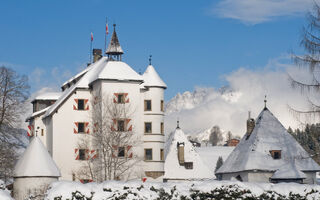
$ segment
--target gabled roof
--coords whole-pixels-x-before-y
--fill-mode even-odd
[[[105,80],[128,81],[133,81],[141,83],[143,82],[142,76],[135,72],[130,66],[125,63],[121,61],[108,61],[108,57],[102,57],[101,59],[91,65],[89,68],[75,84],[71,85],[71,87],[66,89],[62,94],[58,100],[52,105],[50,107],[45,113],[44,118],[49,116],[58,109],[59,106],[73,93],[75,89],[80,88],[89,89],[90,85],[95,81],[101,79]]]
[[[46,148],[38,137],[34,137],[25,151],[23,155],[19,160],[16,165],[14,171],[14,177],[61,177],[60,172],[57,166],[49,154]]]
[[[60,97],[62,93],[60,92],[48,92],[40,94],[39,95],[35,97],[33,101],[38,100],[56,100]]]
[[[114,30],[112,35],[111,40],[106,51],[107,54],[114,55],[119,55],[124,53],[120,45],[116,32],[115,27],[115,23],[114,26]]]
[[[152,65],[149,65],[143,75],[142,74],[144,81],[143,86],[146,87],[158,87],[167,88],[167,86],[164,82],[160,77]]]
[[[251,135],[247,138],[248,134],[244,135],[240,142],[216,173],[217,174],[229,173],[252,170],[257,170],[274,172],[285,166],[289,166],[290,163],[294,162],[297,169],[303,172],[308,171],[320,171],[320,167],[308,154],[294,138],[287,131],[275,116],[265,107],[256,120],[255,127]],[[281,159],[273,159],[270,153],[271,150],[281,150]]]
[[[214,175],[203,162],[193,146],[188,140],[183,131],[178,127],[173,133],[171,133],[167,141],[165,151],[165,166],[164,164],[165,172],[164,179],[179,179],[194,180],[207,179],[211,179],[215,177]],[[185,162],[193,162],[193,169],[187,169],[179,164],[178,157],[178,152],[177,145],[178,141],[180,143],[184,142],[184,152]]]

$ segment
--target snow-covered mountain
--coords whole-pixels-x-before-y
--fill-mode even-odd
[[[211,102],[217,100],[228,103],[236,103],[241,95],[241,93],[233,91],[228,87],[223,87],[218,90],[211,88],[196,88],[193,92],[187,91],[183,93],[179,93],[169,101],[166,105],[166,114],[168,117],[177,115],[177,117],[183,118],[186,112],[192,112],[198,108],[204,107]],[[186,130],[186,134],[187,133],[191,139],[204,143],[209,140],[210,135],[212,131],[212,128],[216,125],[222,127],[217,122],[213,122],[203,128],[190,130],[190,129]],[[223,141],[218,144],[222,146],[225,142],[227,137],[226,136],[228,131],[221,130],[223,138]],[[210,119],[207,120],[210,121]]]
[[[214,125],[213,127],[193,133],[190,133],[188,137],[189,139],[200,142],[200,143],[205,144],[209,141],[210,136],[213,131]],[[222,130],[220,129],[222,136],[223,140],[218,143],[218,145],[224,145],[226,143],[227,139],[227,137],[228,131]]]
[[[183,93],[179,93],[169,101],[167,102],[166,107],[166,114],[169,114],[174,112],[178,112],[182,110],[189,110],[206,103],[216,98],[220,97],[226,101],[231,103],[237,101],[241,95],[241,93],[233,91],[229,88],[229,87],[225,86],[217,90],[216,90],[212,88],[195,88],[194,92],[187,91]]]

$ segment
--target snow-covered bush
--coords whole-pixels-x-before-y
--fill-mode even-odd
[[[99,184],[95,183],[83,184],[75,182],[54,182],[47,193],[46,200],[65,200],[69,199],[86,200],[95,200],[110,199],[114,200],[127,199],[146,199],[169,200],[173,199],[182,200],[205,199],[235,199],[252,200],[259,199],[264,200],[275,199],[279,200],[300,199],[304,200],[311,199],[320,199],[320,186],[314,185],[306,185],[291,183],[274,184],[262,183],[245,183],[229,181],[215,181],[193,182],[156,183],[143,183],[140,181],[122,182],[110,181]]]

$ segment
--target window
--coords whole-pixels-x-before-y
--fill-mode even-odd
[[[160,129],[161,134],[164,134],[164,124],[165,123],[161,122]]]
[[[125,148],[123,147],[118,147],[118,157],[125,157]]]
[[[118,120],[117,123],[117,131],[121,132],[125,131],[125,121],[123,120]]]
[[[151,111],[152,110],[151,101],[152,100],[145,100],[144,103],[144,111]]]
[[[86,160],[86,150],[84,149],[79,149],[79,160]]]
[[[160,160],[163,161],[164,159],[164,149],[160,149]]]
[[[84,109],[85,106],[84,99],[78,99],[78,108],[77,106],[78,110],[84,110],[85,108]]]
[[[271,150],[270,153],[274,160],[275,159],[281,159],[281,150]]]
[[[152,160],[152,149],[145,149],[145,160]]]
[[[88,179],[81,179],[80,182],[84,184],[92,182],[92,180]]]
[[[162,99],[161,102],[160,107],[162,108],[160,108],[163,113],[164,109],[164,101]]]
[[[186,169],[193,169],[193,162],[185,162],[184,165]]]
[[[41,129],[41,136],[44,136],[44,129]]]
[[[145,133],[152,133],[152,123],[150,122],[145,122]]]
[[[79,122],[78,125],[78,133],[84,133],[85,131],[85,123]]]
[[[123,93],[119,93],[121,94],[118,94],[118,97],[117,101],[118,99],[117,103],[120,104],[124,104],[125,102],[125,95]]]

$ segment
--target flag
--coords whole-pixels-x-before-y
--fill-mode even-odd
[[[93,33],[91,31],[91,41],[93,41]]]
[[[106,34],[107,36],[109,32],[108,31],[108,23],[106,23]]]

